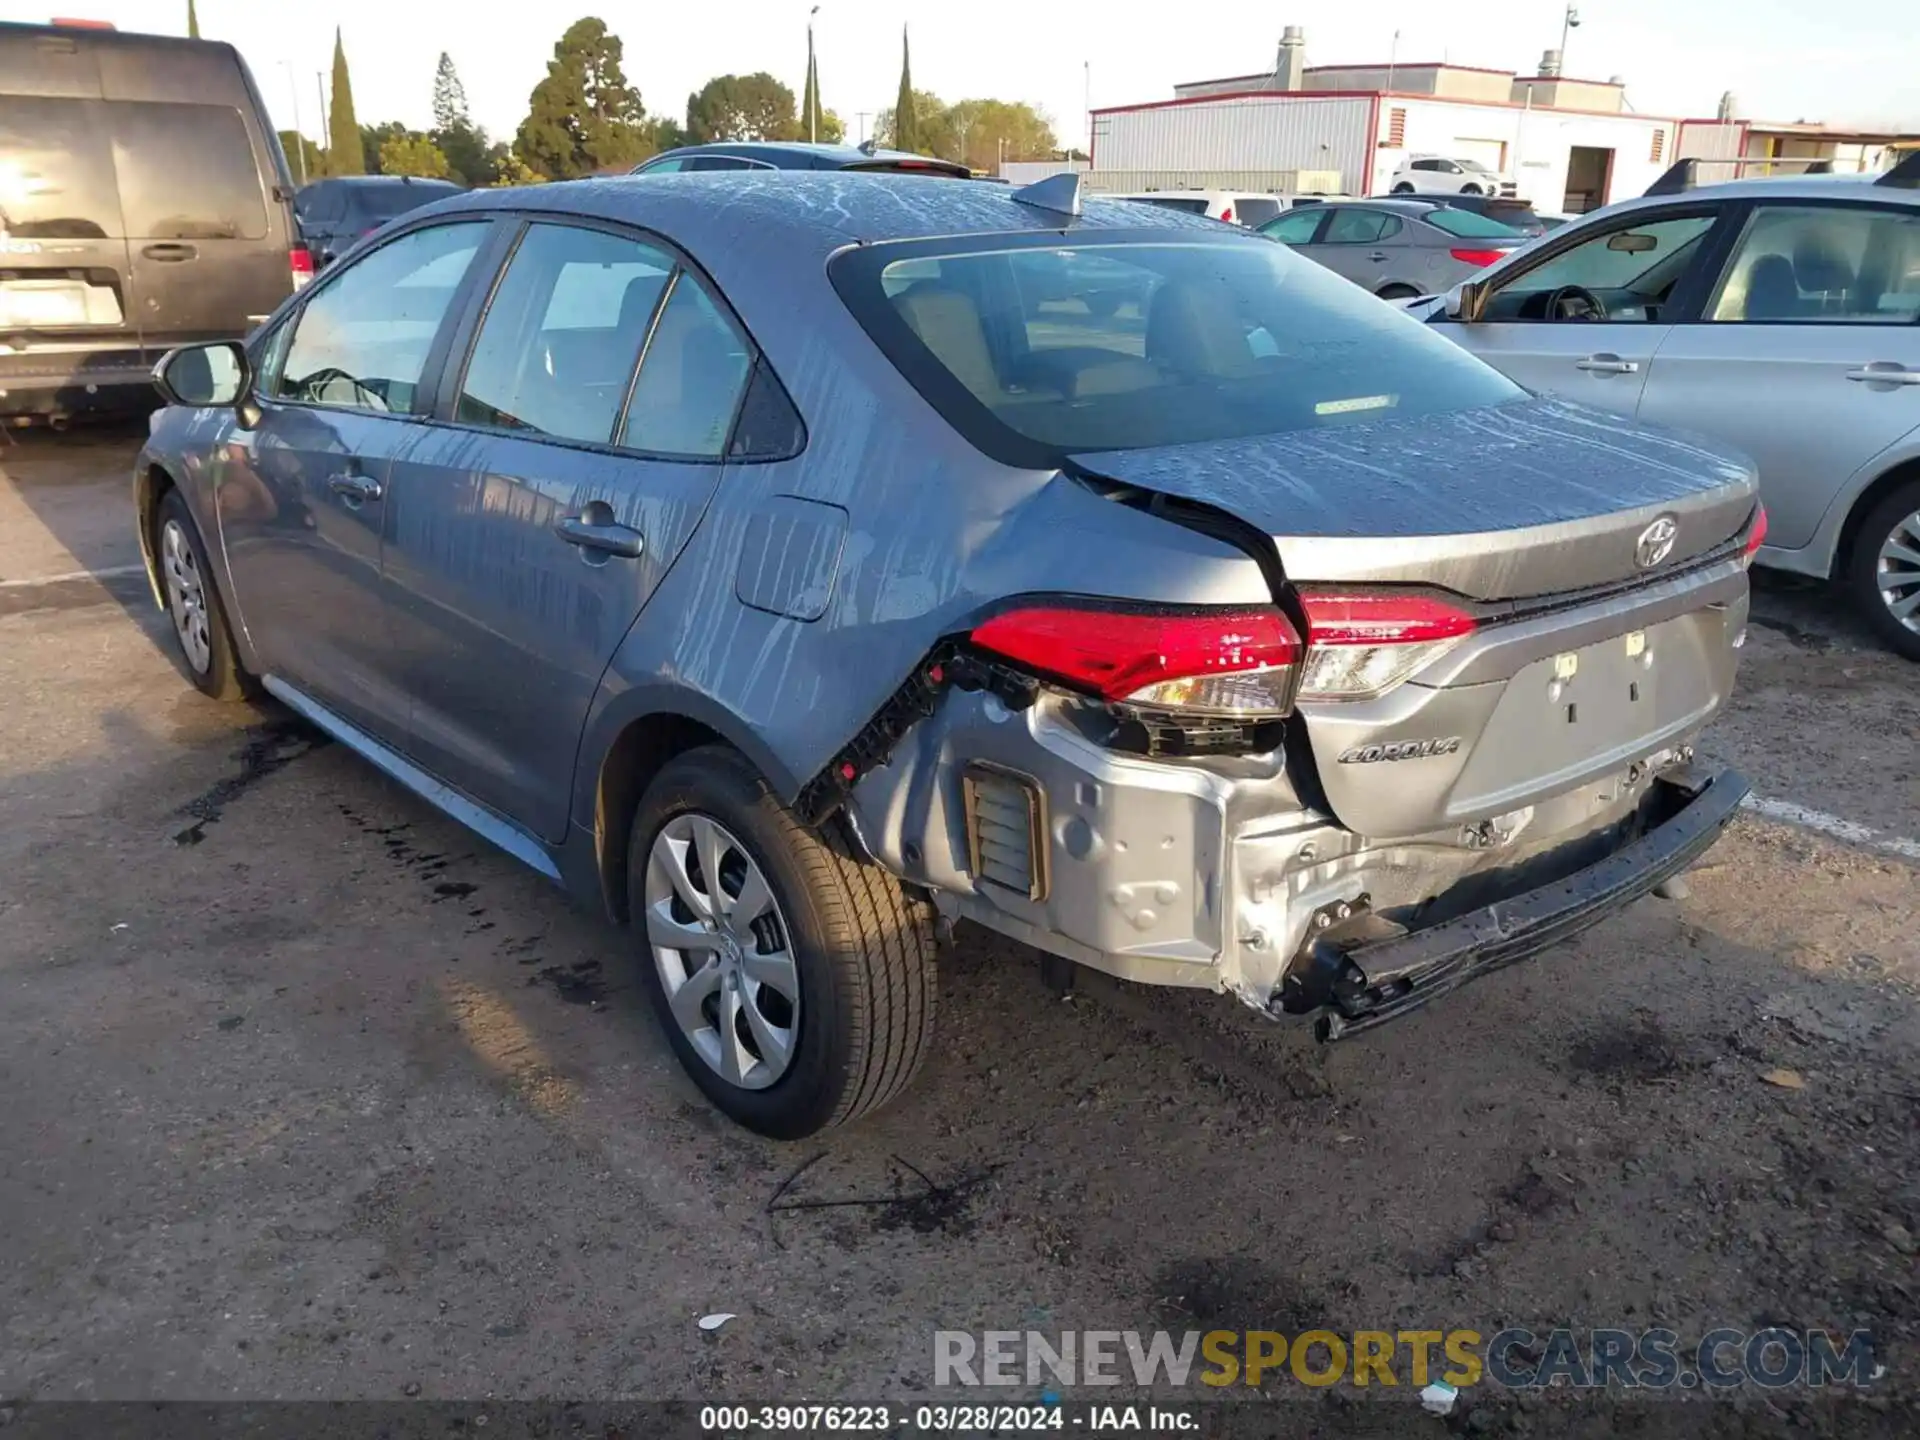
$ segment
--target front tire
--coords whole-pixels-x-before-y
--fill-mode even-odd
[[[230,625],[215,584],[197,525],[179,491],[170,489],[163,497],[155,515],[153,545],[163,593],[180,661],[193,684],[204,694],[218,701],[233,702],[253,698],[258,692],[257,682],[241,665]]]
[[[1908,660],[1920,661],[1920,480],[1898,486],[1868,513],[1855,536],[1846,581],[1855,603],[1885,645]]]
[[[1382,287],[1376,294],[1381,300],[1390,302],[1404,299],[1413,298],[1419,295],[1420,291],[1409,285],[1394,283]]]
[[[686,753],[665,766],[644,795],[636,814],[628,860],[628,892],[647,990],[680,1062],[708,1099],[737,1123],[775,1139],[797,1139],[856,1119],[888,1103],[907,1087],[931,1046],[935,997],[935,944],[927,906],[906,893],[895,878],[800,823],[745,760],[726,746],[709,746]]]
[[[1461,187],[1460,194],[1470,196],[1478,196],[1483,193],[1482,188],[1477,184],[1470,183]]]

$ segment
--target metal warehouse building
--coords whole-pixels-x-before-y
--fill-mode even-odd
[[[1412,152],[1475,160],[1514,179],[1519,193],[1542,210],[1576,213],[1643,192],[1674,160],[1681,121],[1626,111],[1623,81],[1581,81],[1560,76],[1558,52],[1548,51],[1537,76],[1441,63],[1306,67],[1301,29],[1289,26],[1271,72],[1179,85],[1173,99],[1097,110],[1092,114],[1092,184],[1109,171],[1140,187],[1143,176],[1172,176],[1167,185],[1319,189],[1362,195],[1389,192],[1393,171]]]

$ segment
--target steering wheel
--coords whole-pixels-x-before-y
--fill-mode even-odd
[[[332,366],[324,366],[292,382],[304,395],[313,396],[319,389],[336,381],[345,381],[358,396],[378,401],[378,409],[385,410],[389,408],[385,396],[371,386],[342,369]]]
[[[1609,317],[1604,302],[1592,291],[1580,285],[1564,285],[1549,293],[1544,307],[1546,318],[1576,321],[1605,321]]]

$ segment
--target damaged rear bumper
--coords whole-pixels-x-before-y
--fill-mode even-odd
[[[1320,1039],[1337,1039],[1387,1023],[1476,978],[1529,957],[1600,922],[1688,867],[1712,846],[1751,790],[1745,778],[1729,769],[1709,774],[1688,765],[1667,770],[1652,784],[1643,832],[1600,860],[1557,881],[1509,896],[1450,920],[1394,936],[1346,947],[1335,940],[1314,940],[1304,966],[1293,974],[1283,1008],[1291,1011],[1315,1011]]]

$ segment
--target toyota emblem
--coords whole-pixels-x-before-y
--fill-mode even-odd
[[[1643,530],[1636,541],[1635,558],[1640,569],[1651,569],[1663,562],[1672,552],[1677,536],[1677,523],[1671,515],[1661,515]]]

